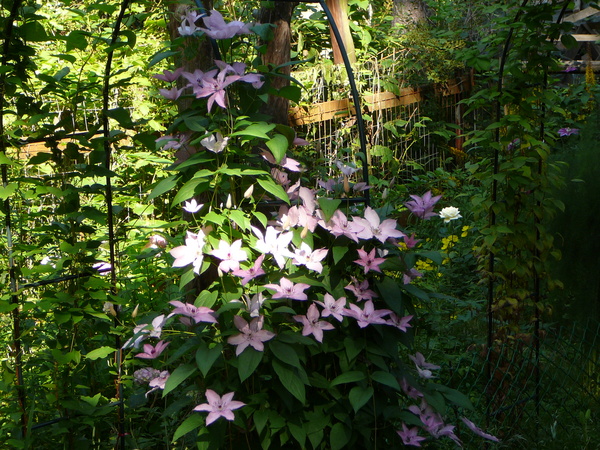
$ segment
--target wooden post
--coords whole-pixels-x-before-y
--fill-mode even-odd
[[[330,9],[332,16],[341,36],[345,50],[346,50],[350,63],[356,63],[356,54],[349,23],[348,10],[348,0],[326,0],[327,7]],[[330,33],[334,60],[334,64],[343,64],[343,60],[339,46],[330,25]]]

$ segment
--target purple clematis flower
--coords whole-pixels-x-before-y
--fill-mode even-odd
[[[465,417],[460,418],[467,426],[472,432],[479,436],[492,441],[495,442],[500,442],[500,440],[496,437],[490,434],[484,432],[471,421]]]
[[[579,129],[575,128],[566,127],[558,130],[558,132],[559,136],[564,137],[572,135],[578,135],[579,133]]]
[[[251,280],[255,278],[265,274],[265,271],[261,267],[263,261],[265,256],[264,253],[258,257],[253,266],[248,269],[242,269],[238,268],[238,269],[232,271],[232,274],[242,278],[241,284],[244,286]]]
[[[150,344],[144,344],[143,349],[144,351],[135,355],[135,357],[146,359],[154,359],[158,357],[165,349],[170,343],[165,341],[161,340],[154,347]]]
[[[418,435],[418,427],[408,428],[405,423],[402,423],[403,430],[401,431],[398,430],[397,433],[402,440],[404,445],[409,446],[421,447],[420,441],[421,442],[427,439],[426,438]]]
[[[385,261],[385,258],[380,258],[375,256],[376,252],[376,249],[372,249],[368,254],[363,248],[357,250],[359,254],[359,259],[354,261],[357,264],[363,266],[365,274],[371,271],[381,272],[379,265]]]
[[[208,403],[201,404],[192,409],[195,411],[207,411],[209,413],[206,419],[206,425],[208,426],[220,417],[223,417],[231,422],[235,417],[232,411],[245,406],[245,403],[233,400],[234,392],[229,392],[221,397],[214,391],[208,388],[205,393]]]
[[[441,195],[436,196],[432,197],[431,191],[427,191],[422,197],[415,195],[409,195],[413,200],[406,202],[405,205],[412,213],[423,220],[427,220],[431,217],[436,215],[433,211],[435,204],[441,199]]]

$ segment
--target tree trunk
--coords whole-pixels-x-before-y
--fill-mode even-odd
[[[268,7],[263,6],[259,13],[259,23],[270,23],[276,26],[273,31],[274,35],[272,40],[268,42],[266,52],[262,57],[263,64],[276,67],[289,62],[291,58],[291,19],[294,8],[298,2],[275,2],[272,6]],[[274,95],[269,95],[268,102],[261,111],[273,117],[273,122],[288,125],[289,120],[288,116],[289,106],[289,100],[285,98]],[[274,77],[271,81],[271,86],[278,90],[289,85],[289,78],[283,77]],[[290,76],[291,67],[288,65],[278,70],[281,75]]]
[[[393,0],[392,23],[395,26],[400,26],[409,27],[418,25],[424,23],[429,16],[429,11],[426,4],[421,0]]]
[[[338,29],[341,36],[341,39],[350,63],[356,63],[356,54],[349,23],[348,10],[348,0],[326,0],[326,4],[330,10],[334,21]],[[343,59],[340,47],[334,35],[333,31],[330,26],[330,33],[334,60],[334,64],[343,64]]]

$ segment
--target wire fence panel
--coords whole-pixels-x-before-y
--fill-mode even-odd
[[[376,167],[378,173],[391,171],[403,178],[409,178],[418,166],[430,170],[440,167],[448,156],[462,154],[462,139],[448,132],[447,124],[451,124],[458,135],[464,128],[461,101],[472,88],[471,78],[453,80],[443,85],[416,87],[407,86],[402,81],[395,65],[383,65],[376,61],[372,61],[355,68],[354,73],[361,96],[367,129],[368,148],[367,161],[371,167]],[[347,162],[357,163],[358,141],[355,124],[356,120],[354,107],[350,98],[347,76],[343,68],[336,66],[320,66],[292,74],[306,89],[306,102],[290,110],[290,123],[312,143],[315,154],[310,159],[321,165],[329,166],[337,159]]]
[[[578,324],[560,327],[549,327],[541,333],[539,355],[536,351],[533,335],[525,335],[494,345],[488,352],[484,349],[459,361],[452,369],[451,386],[469,395],[479,416],[479,421],[499,437],[508,448],[597,448],[600,437],[600,362],[598,351],[600,338],[600,323],[590,322],[584,326]],[[468,440],[465,445],[470,449]]]

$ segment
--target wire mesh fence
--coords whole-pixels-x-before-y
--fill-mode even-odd
[[[470,91],[472,83],[469,77],[453,80],[443,85],[416,87],[405,85],[395,63],[383,64],[379,61],[371,61],[354,68],[356,83],[361,94],[362,110],[367,126],[367,162],[378,170],[391,171],[403,178],[409,178],[417,165],[431,171],[441,165],[453,149],[462,150],[462,141],[449,131],[448,123],[459,134],[463,127],[463,112],[460,102]],[[319,66],[294,73],[294,77],[302,84],[307,93],[305,102],[291,111],[291,124],[312,143],[315,150],[314,161],[329,163],[337,159],[357,163],[358,139],[354,125],[356,120],[354,106],[350,100],[347,76],[343,68],[336,66]]]
[[[481,422],[486,424],[488,429],[501,438],[505,448],[557,448],[600,448],[600,360],[598,351],[600,342],[600,323],[590,321],[586,324],[576,324],[557,327],[546,327],[540,334],[539,349],[533,335],[523,334],[504,342],[498,342],[490,349],[480,348],[471,355],[462,359],[453,367],[449,385],[469,395]],[[480,442],[466,442],[467,448],[479,448]]]

